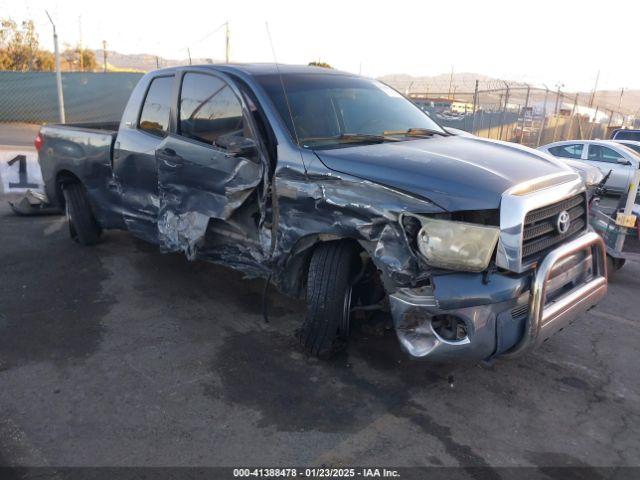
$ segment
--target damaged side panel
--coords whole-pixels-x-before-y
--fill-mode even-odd
[[[318,160],[308,155],[306,162],[309,166],[306,174],[291,165],[283,165],[276,173],[275,187],[278,194],[279,217],[275,257],[273,261],[274,278],[284,291],[292,294],[300,282],[288,277],[288,263],[315,243],[313,239],[347,238],[357,240],[368,253],[377,268],[382,274],[382,279],[387,289],[395,289],[399,285],[407,285],[425,278],[429,272],[421,269],[417,259],[407,244],[398,220],[399,213],[406,211],[419,211],[425,213],[441,212],[440,208],[424,200],[413,197],[374,183],[327,170]]]
[[[172,136],[168,136],[158,150],[156,156],[158,172],[159,192],[158,229],[160,245],[163,251],[184,251],[191,260],[195,257],[198,248],[203,247],[210,219],[229,221],[233,215],[248,199],[263,179],[264,169],[262,164],[248,158],[238,157],[217,149],[191,142]],[[249,225],[241,233],[249,237],[254,236],[259,229],[257,220],[254,225]]]

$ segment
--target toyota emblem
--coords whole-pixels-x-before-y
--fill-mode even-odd
[[[556,224],[556,228],[559,233],[562,234],[566,233],[569,229],[571,222],[570,213],[566,210],[559,213],[557,219]]]

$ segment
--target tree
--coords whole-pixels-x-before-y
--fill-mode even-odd
[[[87,49],[83,49],[79,47],[71,47],[66,44],[65,49],[62,53],[62,58],[64,62],[63,70],[72,71],[94,71],[97,67],[97,62],[95,54],[92,50]]]
[[[314,66],[319,67],[332,69],[333,67],[329,64],[325,62],[319,61],[313,61],[308,63],[309,66]]]
[[[53,70],[53,65],[48,62],[47,52],[43,51],[39,49],[39,41],[33,21],[30,20],[21,22],[20,27],[11,19],[8,18],[0,20],[0,70],[20,71],[41,70]]]
[[[37,50],[35,57],[34,66],[34,70],[39,71],[55,71],[55,58],[54,53],[47,50]]]

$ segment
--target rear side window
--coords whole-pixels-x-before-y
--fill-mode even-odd
[[[204,74],[189,73],[184,76],[181,90],[179,120],[180,135],[213,145],[218,137],[225,135],[243,135],[244,123],[241,103],[228,84],[216,77]]]
[[[623,158],[623,156],[611,148],[599,145],[590,145],[588,159],[592,161],[596,161],[610,163],[617,163],[618,159]]]
[[[549,148],[549,152],[554,156],[559,157],[576,159],[580,159],[582,155],[583,148],[583,144],[574,144],[570,145],[565,145],[557,146]]]
[[[169,126],[171,95],[172,95],[173,77],[156,77],[150,84],[143,106],[138,127],[142,130],[158,136],[166,136]]]
[[[635,152],[640,154],[640,144],[638,144],[624,143],[625,146],[635,151]]]
[[[640,141],[640,131],[631,131],[619,130],[614,133],[614,137],[613,138],[617,140],[631,140]]]

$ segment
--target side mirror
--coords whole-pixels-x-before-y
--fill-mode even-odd
[[[628,160],[622,157],[617,159],[617,163],[622,165],[629,166],[633,164]]]
[[[252,139],[235,135],[222,135],[215,140],[215,145],[226,150],[229,154],[240,157],[253,157],[257,152],[257,145]]]

